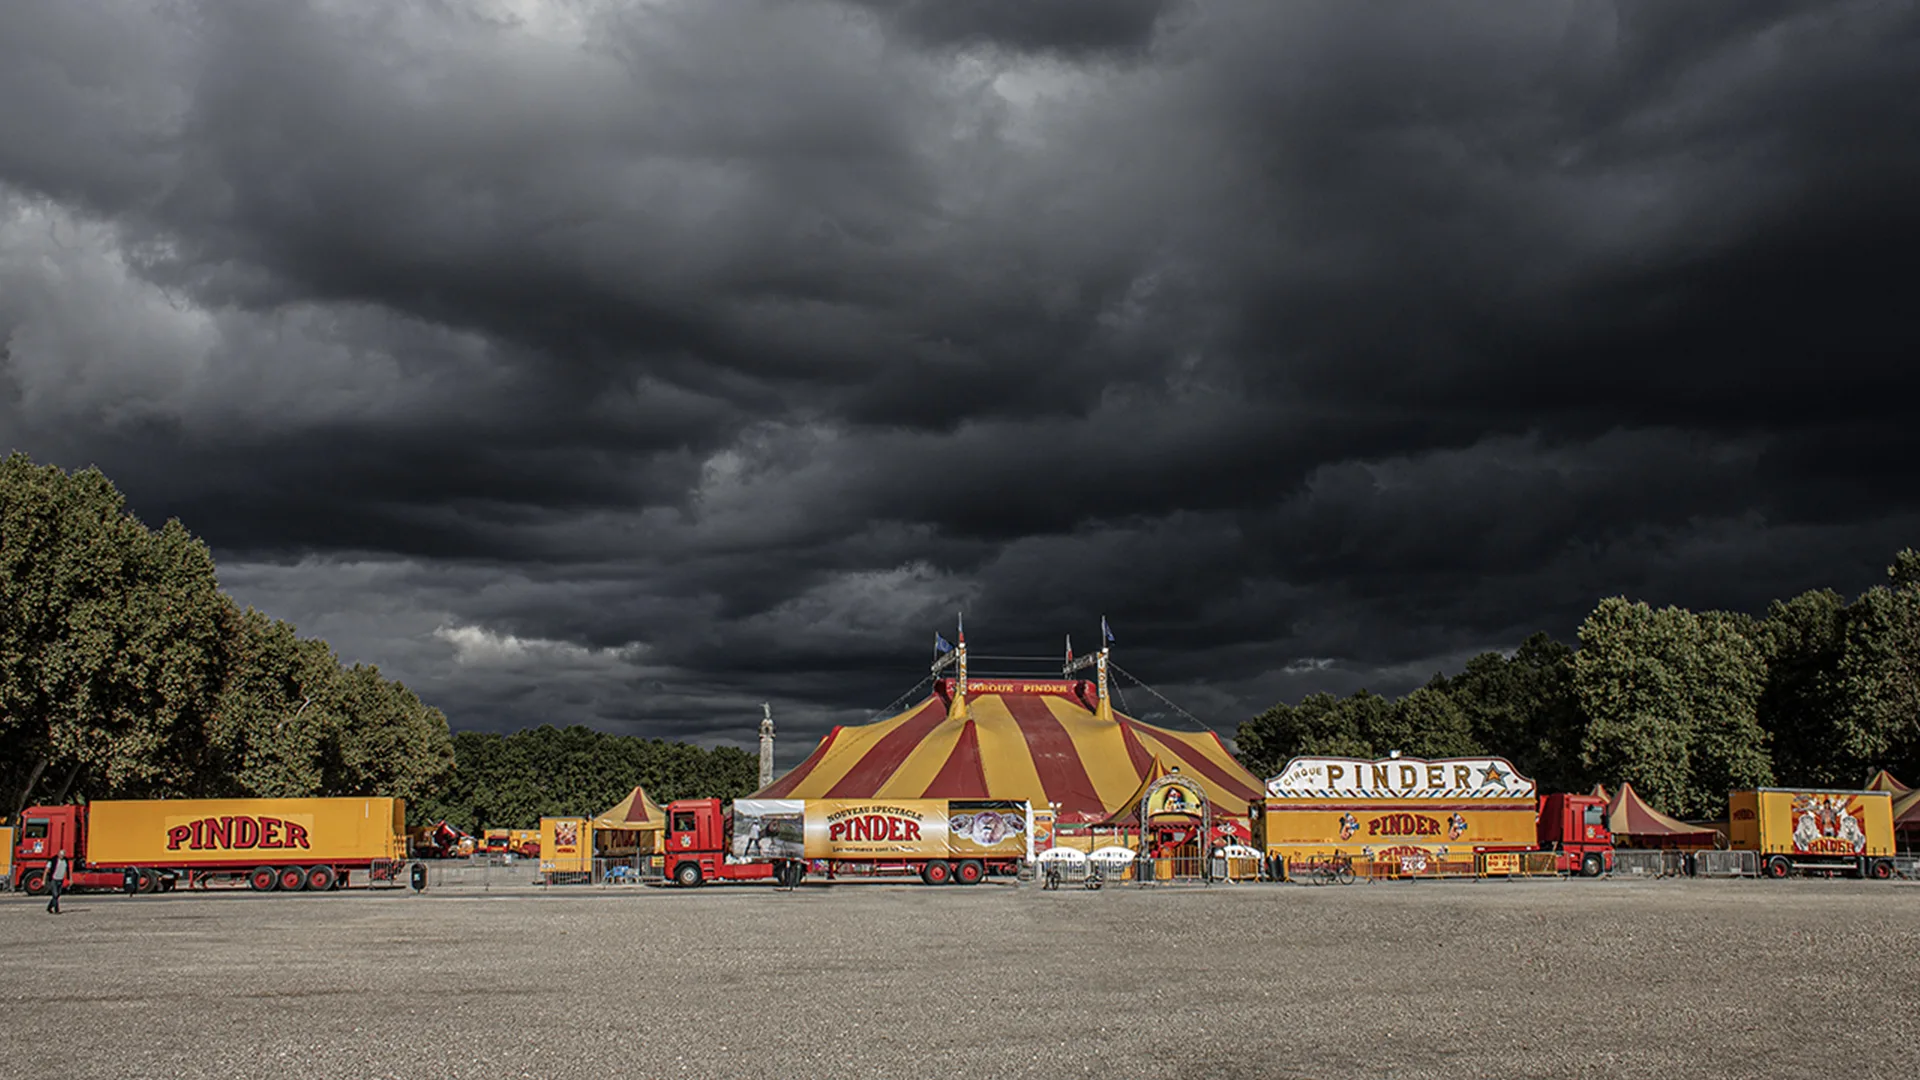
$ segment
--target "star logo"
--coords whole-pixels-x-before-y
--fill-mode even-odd
[[[1501,770],[1498,763],[1490,763],[1483,771],[1481,786],[1493,785],[1504,786],[1508,775]]]

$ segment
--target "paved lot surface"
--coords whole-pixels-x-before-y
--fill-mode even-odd
[[[766,888],[559,890],[71,898],[58,920],[29,898],[0,897],[0,1075],[83,1077],[1217,1077],[1912,1076],[1920,1049],[1920,885],[1842,882],[1599,881],[1075,891],[1014,887],[837,886],[782,894]]]

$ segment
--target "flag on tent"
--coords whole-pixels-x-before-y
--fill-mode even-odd
[[[951,651],[953,647],[951,643],[946,640],[942,634],[936,631],[934,641],[934,649],[936,654],[943,654]]]
[[[1105,641],[1112,644],[1116,639],[1109,627],[1106,619],[1103,615],[1102,620],[1102,634]]]
[[[964,620],[963,613],[957,613],[957,639],[960,644],[964,645]]]
[[[1071,644],[1071,638],[1070,634],[1066,636],[1066,647],[1065,658],[1066,662],[1070,664],[1073,659],[1073,652]]]

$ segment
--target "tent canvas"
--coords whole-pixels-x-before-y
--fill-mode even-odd
[[[1886,769],[1881,769],[1872,776],[1865,785],[1866,790],[1892,792],[1896,797],[1914,790],[1895,778]]]
[[[1646,804],[1628,782],[1622,782],[1608,808],[1608,828],[1618,842],[1624,838],[1632,842],[1620,846],[1642,847],[1713,847],[1720,835],[1713,829],[1686,823],[1659,812]]]
[[[962,699],[950,680],[940,680],[931,696],[890,718],[863,725],[835,727],[799,765],[753,796],[757,798],[952,798],[1017,800],[1054,810],[1057,828],[1100,824],[1137,789],[1157,758],[1189,779],[1205,795],[1216,817],[1248,818],[1251,806],[1262,799],[1265,785],[1236,760],[1215,731],[1173,731],[1101,707],[1092,684],[1074,679],[975,679]]]
[[[626,797],[591,820],[589,826],[596,850],[605,855],[652,852],[658,850],[658,840],[665,828],[666,821],[663,809],[649,797],[642,786],[635,786]]]

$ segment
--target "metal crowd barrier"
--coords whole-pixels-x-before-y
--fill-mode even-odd
[[[1684,851],[1666,850],[1615,849],[1613,875],[1619,877],[1646,877],[1659,878],[1685,876],[1689,873],[1690,853]]]
[[[1701,877],[1758,877],[1760,872],[1758,852],[1743,850],[1703,850],[1692,853],[1693,875]]]
[[[1920,856],[1895,856],[1893,861],[1896,877],[1909,880],[1920,879]]]

